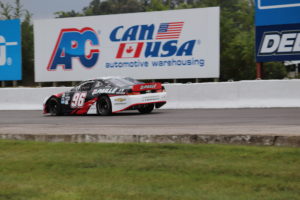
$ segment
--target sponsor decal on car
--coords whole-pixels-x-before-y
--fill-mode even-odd
[[[114,105],[126,105],[127,103],[127,99],[123,98],[118,98],[114,100]]]
[[[61,104],[68,105],[70,101],[70,95],[67,91],[66,93],[63,93],[61,97]]]
[[[113,101],[118,102],[123,102],[127,100],[124,98],[118,98]]]
[[[94,89],[92,93],[92,95],[99,94],[115,94],[117,92],[118,88],[109,88],[105,89]]]
[[[162,88],[161,83],[145,83],[147,84],[142,84],[134,85],[133,87],[133,91],[140,91],[153,90],[157,90]]]
[[[144,97],[143,100],[143,102],[148,102],[159,101],[160,100],[160,96],[147,96],[149,97]]]
[[[144,85],[140,87],[141,90],[146,89],[152,89],[156,88],[156,84],[152,85]]]

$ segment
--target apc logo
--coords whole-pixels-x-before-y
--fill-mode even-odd
[[[6,51],[7,53],[7,47],[10,46],[17,46],[18,44],[18,42],[6,42],[6,39],[2,36],[0,34],[0,66],[11,65],[12,65],[12,59],[11,57],[7,57]]]
[[[62,29],[59,36],[57,41],[49,63],[47,69],[48,71],[52,71],[56,70],[59,65],[65,70],[72,70],[72,63],[74,59],[79,59],[80,63],[86,68],[91,68],[97,63],[99,56],[100,52],[99,47],[99,41],[96,32],[91,28],[87,27],[80,30],[75,28],[67,29]]]

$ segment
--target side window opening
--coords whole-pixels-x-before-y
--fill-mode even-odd
[[[94,88],[95,86],[95,88],[99,87],[103,87],[105,85],[100,81],[96,81]]]
[[[82,91],[87,91],[91,90],[94,84],[94,82],[86,82],[88,83],[84,83],[81,85],[80,86],[79,90]]]

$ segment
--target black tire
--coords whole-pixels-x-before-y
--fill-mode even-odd
[[[148,104],[144,105],[140,108],[138,108],[138,111],[142,114],[148,114],[152,112],[154,108],[154,104]]]
[[[97,114],[103,116],[107,116],[112,114],[112,108],[110,98],[107,96],[100,96],[99,100],[98,101],[96,106],[97,108]]]
[[[49,100],[48,106],[48,110],[51,116],[57,116],[61,115],[61,106],[57,98],[53,97]]]

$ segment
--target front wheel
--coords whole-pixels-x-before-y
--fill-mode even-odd
[[[61,115],[61,109],[58,99],[53,97],[53,98],[50,99],[49,102],[48,106],[50,115],[53,116],[57,116]]]
[[[108,96],[101,96],[97,103],[97,114],[103,116],[107,116],[112,114],[112,109],[111,102]]]
[[[154,108],[154,104],[148,104],[144,105],[140,108],[138,108],[138,111],[143,114],[146,114],[151,113]]]

